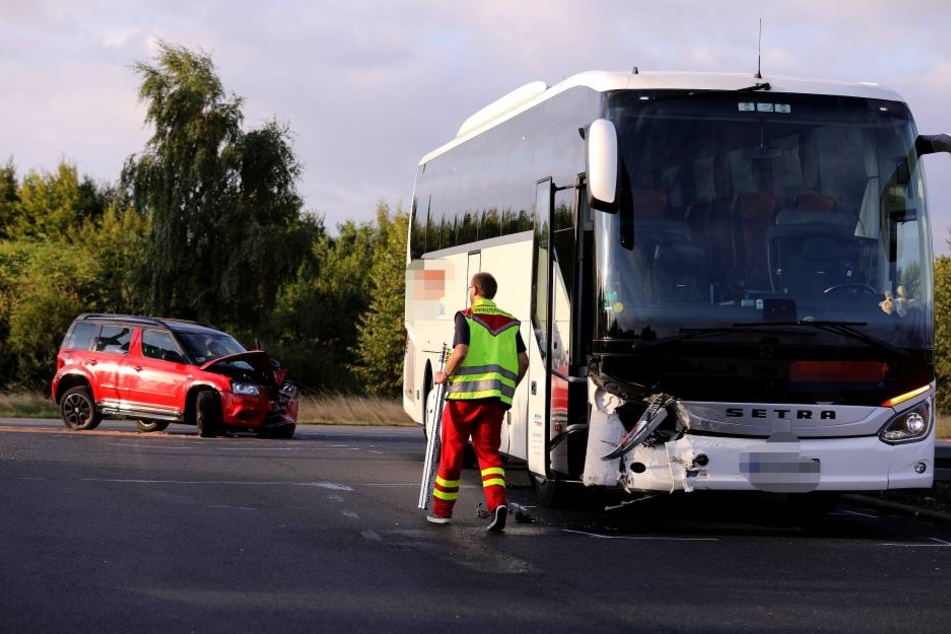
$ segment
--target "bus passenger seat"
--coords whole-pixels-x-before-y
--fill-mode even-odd
[[[633,189],[631,192],[633,210],[635,218],[652,219],[664,219],[666,213],[668,202],[667,194],[663,191],[651,189]]]
[[[752,289],[762,289],[770,287],[768,267],[768,231],[774,222],[776,203],[775,197],[767,192],[757,191],[739,193],[734,199],[732,213],[734,225],[734,249],[737,255],[737,262],[741,272],[746,280],[746,287]]]
[[[710,290],[708,276],[708,265],[705,252],[698,247],[688,244],[661,243],[656,246],[651,271],[651,287],[652,301],[656,304],[679,303],[710,303]]]
[[[796,200],[796,209],[803,210],[829,212],[836,210],[836,200],[831,196],[815,193],[803,193],[798,196]]]

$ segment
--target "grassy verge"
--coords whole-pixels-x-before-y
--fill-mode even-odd
[[[301,396],[298,420],[302,423],[369,425],[383,425],[416,426],[415,422],[410,419],[403,409],[401,401],[376,397],[363,397],[339,395]]]
[[[0,392],[0,417],[5,418],[59,418],[59,410],[55,403],[48,397],[38,393],[28,392],[16,392],[12,393]]]
[[[398,425],[416,425],[403,411],[401,401],[374,397],[357,397],[334,394],[335,395],[305,396],[300,397],[299,422],[303,424]],[[0,392],[0,418],[60,418],[58,409],[51,399],[41,394],[28,392],[6,393]]]

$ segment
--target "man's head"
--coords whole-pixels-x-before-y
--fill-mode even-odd
[[[476,296],[491,300],[495,297],[498,287],[495,279],[489,272],[478,272],[471,278],[470,287],[470,299]]]

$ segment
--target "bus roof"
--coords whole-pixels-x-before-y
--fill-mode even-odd
[[[455,139],[425,155],[420,161],[421,165],[469,139],[571,88],[586,87],[598,92],[621,90],[738,90],[764,83],[770,83],[770,92],[831,95],[857,97],[897,101],[905,101],[895,92],[874,83],[862,82],[847,82],[808,78],[777,76],[757,78],[747,73],[650,72],[588,71],[571,76],[552,86],[540,81],[531,82],[516,89],[484,107],[466,119],[460,127]]]

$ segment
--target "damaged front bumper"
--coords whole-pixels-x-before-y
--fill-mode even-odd
[[[701,490],[764,491],[786,493],[817,491],[876,491],[901,488],[929,488],[933,481],[934,458],[930,441],[888,446],[876,436],[859,436],[838,438],[800,438],[787,431],[778,431],[766,437],[733,437],[701,434],[692,429],[691,404],[660,395],[652,401],[648,398],[648,410],[633,427],[625,427],[616,411],[626,402],[599,387],[589,379],[589,401],[591,405],[583,481],[586,486],[619,487],[629,491],[663,491],[668,492]],[[658,417],[648,416],[651,402],[665,406],[668,432],[657,435]],[[653,430],[640,422],[655,423]]]

